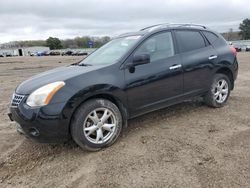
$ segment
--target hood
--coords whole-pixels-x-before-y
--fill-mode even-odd
[[[28,94],[32,93],[35,90],[47,84],[58,81],[65,81],[71,78],[88,72],[99,69],[100,68],[104,66],[99,66],[93,65],[91,66],[72,66],[62,67],[50,70],[37,75],[32,77],[25,81],[20,84],[16,89],[16,93],[25,95]]]

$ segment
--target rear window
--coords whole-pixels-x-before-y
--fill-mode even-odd
[[[201,34],[197,31],[176,31],[176,36],[178,45],[181,52],[186,52],[196,50],[202,48],[204,48],[206,45],[204,39]]]
[[[211,44],[213,44],[218,38],[218,36],[213,33],[207,31],[203,31],[203,33],[210,43]]]

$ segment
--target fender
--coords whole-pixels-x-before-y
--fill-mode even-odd
[[[233,64],[227,61],[222,61],[219,63],[217,65],[213,72],[213,75],[217,73],[221,73],[227,75],[229,78],[231,82],[232,88],[231,87],[232,91],[234,88],[234,81],[236,80],[238,71],[238,63],[236,59],[235,62]]]
[[[83,103],[89,99],[96,97],[109,99],[109,97],[115,101],[110,100],[115,103],[121,111],[122,115],[125,120],[128,119],[127,104],[127,99],[126,94],[122,89],[112,85],[106,84],[99,84],[88,87],[87,87],[79,91],[69,99],[65,105],[65,106],[62,113],[67,120],[66,124],[68,125],[68,129],[70,126],[71,118],[78,107]],[[124,126],[127,126],[126,122]]]

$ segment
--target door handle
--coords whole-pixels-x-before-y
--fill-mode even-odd
[[[212,60],[217,58],[217,56],[216,55],[212,55],[207,59]]]
[[[168,68],[171,70],[175,70],[181,68],[183,66],[180,64],[176,65],[174,65]]]

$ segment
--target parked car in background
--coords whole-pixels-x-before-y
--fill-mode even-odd
[[[83,51],[79,51],[77,54],[77,56],[87,56],[88,54],[88,53]]]
[[[44,56],[49,56],[50,55],[50,51],[44,51]]]
[[[38,52],[37,51],[36,56],[44,56],[44,52]]]
[[[247,44],[246,49],[247,52],[250,51],[250,45],[248,45]]]
[[[112,40],[85,58],[81,62],[48,71],[26,80],[17,87],[12,98],[9,116],[12,121],[19,122],[18,130],[33,139],[42,142],[64,142],[71,138],[82,148],[92,151],[96,151],[113,144],[127,125],[127,120],[198,96],[204,99],[206,105],[216,108],[224,107],[234,87],[238,72],[237,52],[233,47],[228,45],[224,38],[218,33],[208,29],[204,26],[189,24],[163,24],[145,28],[137,32],[123,34]]]
[[[44,52],[32,52],[34,53],[30,53],[30,56],[44,56]]]
[[[5,57],[11,57],[14,56],[10,53],[6,53]]]
[[[88,53],[84,51],[79,50],[74,52],[70,55],[75,56],[87,56],[88,54]]]
[[[73,54],[73,51],[69,50],[64,52],[63,51],[62,56],[69,56]]]
[[[241,52],[242,51],[242,47],[239,45],[235,44],[233,45],[237,52]]]
[[[58,51],[52,51],[48,54],[51,56],[58,56],[62,54]]]
[[[73,51],[71,55],[73,56],[77,56],[77,55],[79,51]]]
[[[0,57],[4,57],[4,55],[2,54],[0,54]]]

